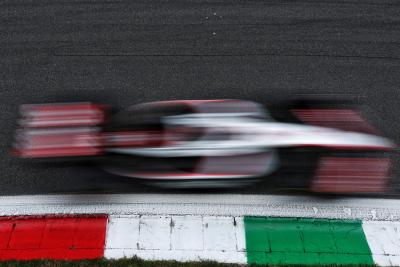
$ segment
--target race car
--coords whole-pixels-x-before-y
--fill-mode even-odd
[[[135,105],[125,110],[113,113],[108,105],[87,102],[23,105],[14,145],[13,154],[21,158],[55,160],[65,159],[68,163],[72,159],[95,162],[97,166],[110,173],[169,188],[225,188],[249,185],[266,178],[272,186],[307,190],[326,193],[385,192],[391,164],[390,159],[384,152],[392,150],[395,146],[392,141],[382,136],[362,118],[358,111],[344,107],[331,107],[325,104],[307,105],[297,103],[284,106],[278,113],[276,109],[266,110],[263,105],[251,101],[230,99],[216,100],[178,100],[153,102]]]

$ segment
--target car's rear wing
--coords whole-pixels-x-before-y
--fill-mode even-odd
[[[86,103],[67,103],[45,104],[23,105],[20,110],[20,118],[13,149],[13,153],[19,157],[30,158],[46,158],[80,156],[92,156],[101,154],[103,149],[102,127],[107,118],[107,106],[85,102]]]

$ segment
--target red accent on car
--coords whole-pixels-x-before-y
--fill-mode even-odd
[[[106,106],[87,103],[74,104],[59,104],[37,105],[26,105],[21,108],[22,118],[20,122],[23,127],[55,127],[88,126],[92,126],[104,123],[105,117]]]
[[[104,134],[105,146],[110,147],[143,147],[158,146],[162,145],[163,141],[163,135],[161,131],[122,131],[120,132],[109,132]]]
[[[49,129],[38,131],[34,131],[24,130],[18,139],[15,148],[17,155],[24,157],[49,157],[72,156],[85,156],[98,155],[103,152],[103,137],[100,132],[93,131],[90,129],[81,129],[77,128],[72,132],[61,129]]]
[[[107,106],[89,103],[57,103],[53,104],[45,104],[25,105],[21,107],[21,117],[19,129],[17,130],[16,141],[12,152],[17,156],[35,158],[77,156],[94,156],[102,154],[103,150],[104,142],[100,127],[105,122]]]
[[[357,192],[361,193],[376,192],[384,192],[386,189],[386,183],[391,165],[390,158],[350,158],[328,157],[323,157],[320,161],[312,186],[311,190],[315,192],[340,193],[350,193]]]
[[[317,126],[334,128],[337,129],[348,131],[362,132],[372,134],[379,134],[377,130],[366,122],[359,113],[360,112],[354,110],[348,109],[324,109],[292,109],[291,111],[297,118],[306,123]]]

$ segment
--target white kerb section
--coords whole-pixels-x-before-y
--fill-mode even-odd
[[[372,256],[376,265],[383,266],[400,266],[400,222],[374,221],[363,221],[363,230],[370,248]]]
[[[113,259],[136,256],[143,259],[152,260],[202,261],[207,260],[230,263],[246,263],[245,244],[245,238],[243,217],[194,216],[137,216],[133,215],[121,216],[115,216],[111,215],[109,219],[106,238],[105,257]]]

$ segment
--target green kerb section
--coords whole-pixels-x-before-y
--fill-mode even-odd
[[[347,220],[305,219],[287,218],[244,217],[245,226],[247,261],[251,264],[318,264],[322,265],[335,264],[374,264],[369,247],[364,234],[361,221]]]

